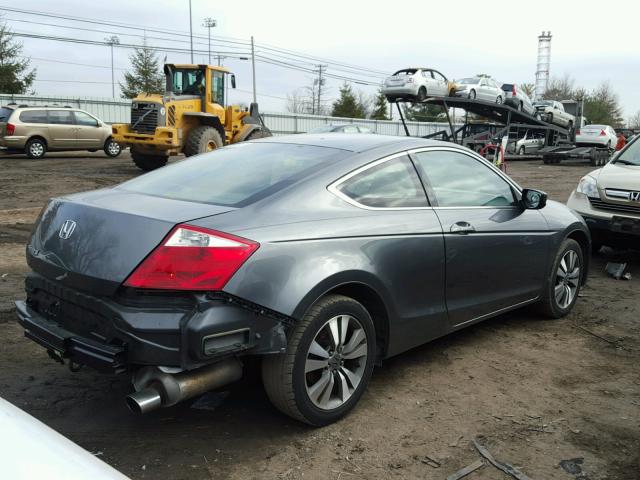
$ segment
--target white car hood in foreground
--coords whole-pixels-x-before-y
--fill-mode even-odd
[[[129,480],[125,476],[38,420],[0,397],[0,478],[15,480]]]

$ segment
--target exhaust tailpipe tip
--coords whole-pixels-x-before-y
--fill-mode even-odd
[[[131,411],[138,414],[143,414],[156,409],[162,406],[162,399],[160,394],[155,388],[146,388],[128,395],[126,398],[126,404]]]

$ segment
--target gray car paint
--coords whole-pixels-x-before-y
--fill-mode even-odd
[[[357,168],[394,153],[423,147],[454,148],[467,152],[471,150],[447,143],[413,138],[346,134],[342,135],[302,135],[264,139],[258,142],[311,144],[353,151],[353,155],[247,207],[234,209],[132,194],[116,188],[76,195],[54,201],[49,206],[37,228],[29,249],[30,266],[65,284],[94,292],[100,287],[107,296],[164,237],[175,224],[185,222],[238,235],[260,242],[260,247],[223,288],[228,293],[298,320],[319,297],[338,286],[349,284],[365,285],[383,301],[388,319],[387,356],[396,354],[470,323],[538,298],[558,244],[570,231],[579,230],[588,238],[588,231],[582,220],[564,207],[551,202],[539,212],[518,207],[478,209],[443,209],[426,207],[420,209],[374,210],[359,208],[337,197],[326,188],[333,182]],[[76,214],[86,223],[85,236],[76,246],[63,249],[55,238],[61,221]],[[460,220],[474,222],[477,232],[464,236],[447,233],[450,224]],[[77,252],[91,252],[86,261]],[[106,232],[103,239],[94,233]]]

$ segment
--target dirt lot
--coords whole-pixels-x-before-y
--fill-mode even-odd
[[[388,361],[375,371],[370,387],[355,411],[346,420],[322,429],[311,429],[288,419],[272,408],[263,392],[255,364],[249,366],[245,379],[227,388],[224,395],[208,395],[209,405],[222,401],[216,408],[195,409],[190,402],[141,417],[128,413],[122,397],[131,390],[127,377],[104,376],[85,369],[76,374],[52,362],[41,348],[26,340],[14,319],[13,299],[23,297],[22,284],[26,268],[23,252],[28,233],[43,203],[51,196],[112,185],[140,173],[125,155],[117,159],[94,156],[53,154],[40,161],[3,157],[0,161],[0,395],[6,398],[133,478],[218,479],[276,478],[351,479],[413,478],[442,479],[480,457],[470,441],[479,437],[497,459],[515,465],[533,479],[638,480],[640,473],[640,253],[606,251],[594,257],[589,282],[571,315],[560,321],[542,321],[532,309],[507,314],[416,349]],[[553,199],[565,201],[579,178],[591,168],[585,165],[544,165],[539,161],[511,162],[510,174],[524,186],[544,188]],[[630,262],[632,281],[615,281],[602,273],[607,259],[620,258]],[[512,478],[487,465],[467,479],[503,479]]]

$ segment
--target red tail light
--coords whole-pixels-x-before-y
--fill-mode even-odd
[[[259,244],[250,240],[225,233],[189,225],[177,225],[166,238],[133,272],[124,283],[125,286],[140,288],[179,290],[221,290],[244,262],[259,248]]]
[[[605,130],[601,130],[600,135],[601,136],[606,136],[606,134]]]
[[[9,136],[13,135],[15,132],[15,125],[10,123],[7,123],[5,131],[5,133],[8,137]]]
[[[516,86],[515,83],[512,87],[512,93],[515,98],[517,95]]]
[[[576,135],[580,135],[581,134],[581,130],[578,128],[576,131]]]

